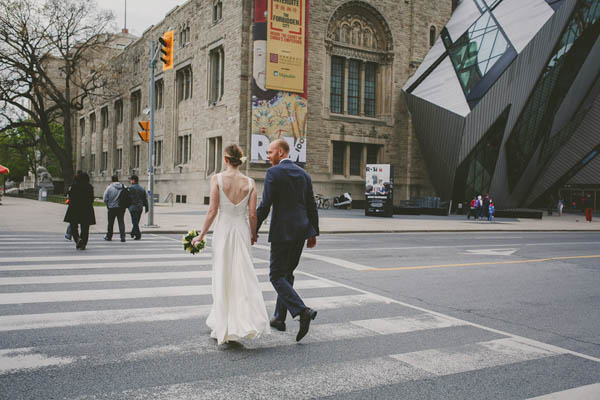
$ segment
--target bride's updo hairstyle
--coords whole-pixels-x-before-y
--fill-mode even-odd
[[[241,148],[236,144],[231,144],[225,148],[224,152],[224,156],[232,166],[236,167],[242,164],[243,160],[243,152]]]

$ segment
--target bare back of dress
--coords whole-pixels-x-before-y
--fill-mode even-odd
[[[228,199],[223,190],[223,181],[220,173],[218,177],[219,195],[219,213],[214,228],[212,244],[213,262],[213,276],[212,283],[213,305],[206,324],[212,329],[211,336],[217,339],[219,344],[233,340],[257,337],[264,333],[270,333],[269,319],[266,311],[261,288],[255,273],[251,255],[250,234],[250,228],[248,220],[248,204],[252,189],[252,179],[247,178],[249,187],[248,194],[239,202],[235,204]]]

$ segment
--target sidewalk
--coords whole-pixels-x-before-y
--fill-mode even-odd
[[[321,233],[364,233],[387,232],[438,232],[489,231],[600,231],[600,218],[590,223],[586,222],[584,215],[566,214],[561,217],[544,215],[543,220],[525,219],[498,219],[493,222],[466,220],[466,216],[396,216],[392,218],[372,217],[365,217],[363,210],[319,210]],[[4,196],[0,208],[0,230],[7,232],[64,232],[67,224],[62,222],[67,207],[61,204]],[[193,228],[200,229],[202,225],[208,206],[177,204],[173,206],[159,204],[154,206],[154,223],[159,227],[151,228],[142,226],[147,223],[147,213],[142,217],[141,226],[143,233],[184,233]],[[103,207],[95,207],[95,212],[97,224],[91,227],[90,234],[102,234],[106,232],[107,210]],[[126,212],[125,221],[127,232],[131,230],[131,220]],[[260,232],[268,232],[268,224],[263,224]],[[116,221],[114,229],[118,232]]]

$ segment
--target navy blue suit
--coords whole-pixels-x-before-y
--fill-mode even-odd
[[[293,317],[297,316],[306,306],[293,288],[294,277],[293,273],[299,262],[303,247],[306,239],[319,235],[317,206],[315,202],[310,175],[304,170],[296,165],[290,159],[285,159],[275,166],[268,169],[265,178],[262,200],[257,210],[257,230],[269,214],[271,207],[273,208],[269,233],[269,242],[271,242],[270,280],[278,294],[274,318],[284,322],[288,309]]]

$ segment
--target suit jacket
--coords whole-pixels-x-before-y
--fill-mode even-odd
[[[268,169],[265,178],[262,200],[257,210],[257,231],[268,215],[272,206],[273,209],[269,233],[269,242],[294,241],[302,240],[319,235],[318,216],[310,175],[303,169],[299,167],[290,160],[282,160],[279,164]]]

